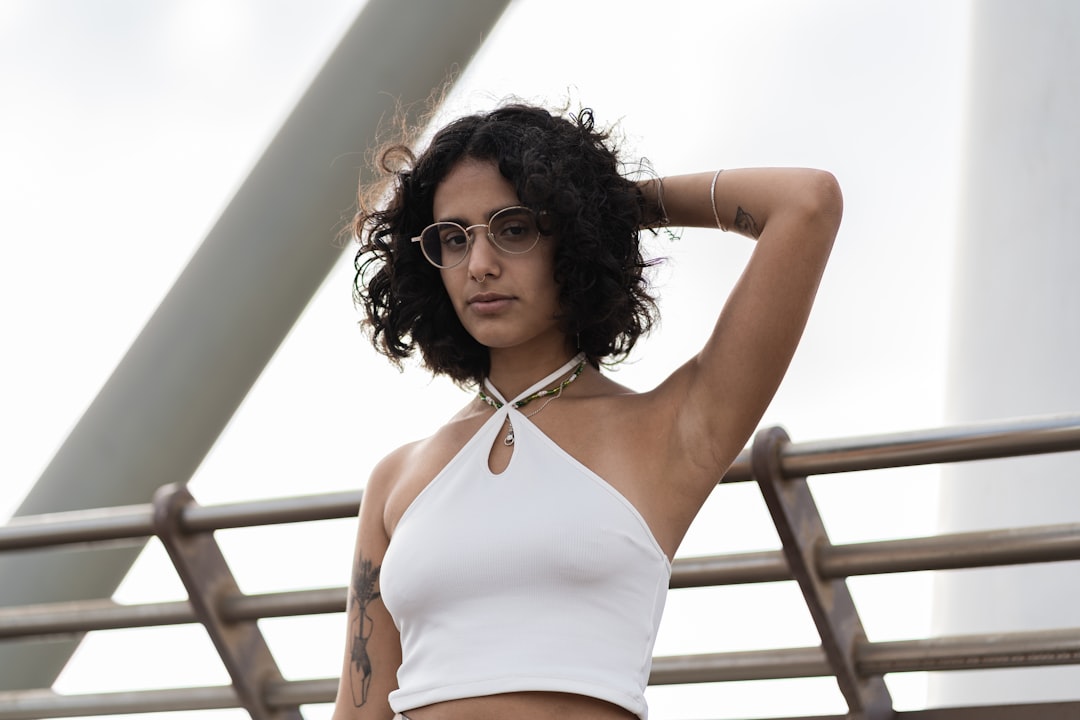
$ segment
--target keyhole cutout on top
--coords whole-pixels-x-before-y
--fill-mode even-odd
[[[520,399],[513,400],[513,407],[519,409],[541,399],[542,404],[524,415],[519,421],[534,416],[546,408],[548,404],[562,396],[563,392],[583,371],[587,361],[584,352],[579,352],[576,356],[546,378],[521,394]],[[520,429],[512,427],[508,408],[505,408],[505,401],[494,386],[486,378],[478,393],[478,399],[496,409],[497,412],[505,411],[504,419],[496,439],[489,450],[488,463],[489,470],[494,474],[501,474],[507,468],[512,457],[516,433]],[[544,387],[566,374],[566,378],[552,387]],[[488,396],[483,385],[495,396]]]
[[[489,450],[488,461],[489,470],[494,474],[498,475],[504,472],[508,466],[512,457],[514,450],[514,444],[508,444],[504,441],[510,428],[509,417],[500,427],[499,431],[495,436]]]

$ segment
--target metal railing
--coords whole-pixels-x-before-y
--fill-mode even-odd
[[[1080,523],[837,545],[829,543],[806,481],[806,476],[1080,450],[1080,414],[809,443],[791,443],[782,428],[764,429],[720,482],[757,481],[781,538],[782,550],[675,559],[670,587],[682,588],[796,580],[822,640],[820,646],[654,658],[651,685],[834,676],[854,719],[958,720],[976,716],[984,720],[1041,717],[1080,717],[1080,701],[896,712],[882,678],[886,673],[1080,664],[1080,628],[869,643],[844,579],[861,575],[1080,560]],[[284,681],[255,623],[259,618],[344,612],[345,587],[250,595],[241,594],[213,537],[214,530],[342,518],[356,515],[362,493],[352,492],[200,507],[182,486],[161,487],[151,504],[19,518],[0,528],[0,552],[160,537],[188,591],[189,601],[123,605],[108,599],[0,608],[0,641],[123,628],[201,623],[207,630],[233,681],[230,686],[60,696],[49,689],[0,693],[0,720],[244,707],[253,718],[299,718],[301,704],[333,702],[338,679]]]

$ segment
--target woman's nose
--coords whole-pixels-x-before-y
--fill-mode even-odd
[[[467,259],[470,277],[478,279],[490,276],[497,277],[499,268],[498,257],[498,251],[491,242],[486,228],[477,228],[472,231],[472,243],[470,252]]]

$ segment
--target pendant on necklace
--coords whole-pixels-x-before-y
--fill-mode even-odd
[[[539,408],[525,415],[525,417],[531,417],[539,413],[554,400],[560,398],[566,387],[576,379],[582,372],[586,363],[584,353],[580,353],[577,358],[579,361],[577,366],[568,377],[556,386],[548,389],[538,391],[520,400],[515,401],[512,406],[518,410],[537,398],[548,398]],[[478,399],[498,410],[504,406],[503,402],[488,396],[481,387],[478,391]],[[506,418],[507,432],[503,440],[504,446],[512,446],[515,441],[514,429],[508,414]]]

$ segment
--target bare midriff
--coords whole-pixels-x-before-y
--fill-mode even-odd
[[[405,711],[405,715],[411,720],[636,720],[637,716],[625,709],[602,700],[576,694],[544,692],[518,692],[453,700]]]

